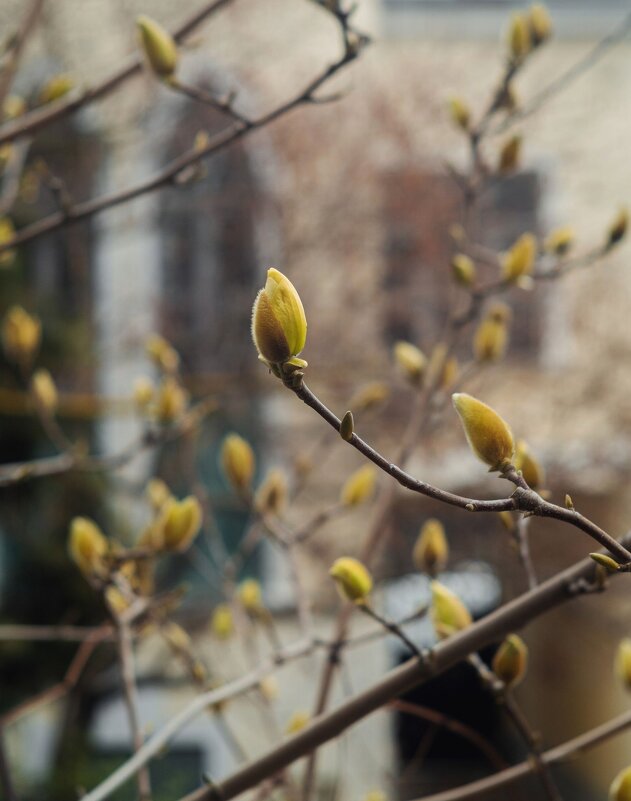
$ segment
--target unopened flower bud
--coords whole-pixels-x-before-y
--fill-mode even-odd
[[[50,415],[54,413],[57,407],[58,401],[58,393],[53,379],[49,371],[45,369],[39,369],[35,371],[31,380],[31,392],[36,404],[45,414]]]
[[[432,622],[439,638],[446,638],[457,632],[470,626],[472,622],[471,614],[458,596],[439,581],[433,581],[431,585],[432,597],[431,614]]]
[[[609,794],[609,801],[631,801],[631,765],[630,765],[619,773],[615,778],[610,787]]]
[[[178,57],[177,45],[171,35],[160,25],[155,20],[143,15],[137,18],[136,23],[139,31],[142,47],[148,62],[151,68],[157,76],[164,79],[169,78],[173,75],[177,67]]]
[[[451,266],[453,275],[456,281],[463,286],[469,287],[474,283],[476,276],[476,269],[473,260],[465,254],[459,253],[454,255],[451,261]]]
[[[530,451],[527,443],[523,440],[518,440],[515,448],[514,465],[521,473],[525,481],[532,489],[537,490],[541,489],[545,481],[545,474],[543,468],[539,462]]]
[[[257,490],[255,497],[255,505],[258,511],[264,514],[280,515],[285,507],[288,491],[286,474],[281,469],[272,469]]]
[[[371,465],[365,465],[353,473],[347,480],[343,486],[340,493],[340,501],[343,505],[350,506],[355,506],[360,504],[370,498],[374,492],[376,481],[376,473],[375,468]]]
[[[254,579],[245,579],[239,586],[237,590],[237,596],[239,601],[244,609],[251,614],[259,614],[264,608],[261,586],[259,582]]]
[[[225,604],[219,604],[214,610],[211,621],[211,628],[213,635],[219,639],[227,639],[234,633],[234,621],[232,611],[229,605]]]
[[[156,395],[155,402],[152,406],[152,411],[158,421],[163,424],[171,423],[178,419],[184,412],[186,408],[188,400],[188,395],[176,378],[170,375],[166,375],[158,387]]]
[[[509,464],[514,452],[514,442],[512,432],[506,423],[492,408],[475,398],[465,393],[457,393],[452,396],[454,406],[461,420],[468,443],[475,455],[489,466],[491,471],[501,471]]]
[[[136,379],[134,383],[133,394],[133,400],[135,404],[139,409],[144,410],[149,406],[154,397],[155,387],[152,381],[148,377],[141,376]]]
[[[167,500],[161,510],[162,524],[162,546],[164,550],[182,552],[188,549],[199,531],[201,525],[202,513],[199,501],[193,496],[189,496],[180,501],[172,497]]]
[[[354,420],[352,412],[348,410],[341,419],[339,432],[342,439],[347,442],[352,439],[354,432]]]
[[[339,593],[343,599],[357,603],[363,603],[370,593],[373,585],[372,578],[366,567],[357,559],[350,557],[341,557],[336,560],[330,568],[329,573],[336,583]]]
[[[564,499],[564,503],[567,509],[571,510],[575,509],[573,501],[570,495],[566,494]]]
[[[471,116],[469,108],[463,100],[457,97],[451,97],[448,102],[448,107],[451,118],[455,125],[465,131],[469,129],[470,120]]]
[[[84,575],[91,575],[104,576],[106,572],[105,557],[109,549],[107,540],[97,525],[90,519],[83,517],[76,517],[71,521],[69,541],[69,554]]]
[[[508,35],[508,42],[511,60],[516,64],[521,63],[531,50],[532,46],[530,27],[527,19],[525,15],[521,13],[515,13],[512,17]]]
[[[566,255],[574,244],[575,236],[574,230],[570,226],[566,226],[554,230],[549,234],[544,243],[544,249],[548,252],[558,256],[562,256]]]
[[[5,316],[2,326],[2,338],[4,350],[9,360],[28,367],[32,361],[39,347],[41,338],[41,324],[38,318],[30,315],[21,306],[12,306]]]
[[[177,352],[169,342],[163,336],[153,333],[146,340],[145,347],[147,354],[161,371],[168,373],[172,373],[176,372],[179,366],[179,356]]]
[[[596,564],[601,566],[606,569],[608,573],[614,573],[618,571],[620,566],[613,558],[605,554],[596,552],[588,554],[590,557]]]
[[[524,276],[530,275],[534,266],[537,250],[537,244],[536,239],[532,233],[525,233],[517,239],[513,245],[504,255],[502,262],[502,277],[508,281],[515,281]]]
[[[248,490],[251,485],[255,469],[255,458],[253,450],[247,441],[236,434],[229,434],[224,440],[220,456],[223,473],[231,485],[238,491]]]
[[[146,497],[154,511],[160,511],[168,499],[172,497],[169,488],[163,480],[159,478],[153,478],[148,481],[145,490]]]
[[[267,270],[267,278],[265,286],[256,297],[252,314],[252,336],[260,357],[270,365],[281,365],[299,354],[305,346],[307,331],[306,317],[301,300],[295,288],[288,278],[274,268]]]
[[[75,83],[72,77],[66,74],[61,74],[52,77],[41,89],[38,96],[38,104],[43,105],[52,102],[61,98],[74,88]]]
[[[522,138],[518,135],[514,135],[507,140],[503,145],[500,151],[498,162],[498,171],[502,174],[508,174],[513,172],[519,167],[521,152]]]
[[[0,246],[9,243],[15,237],[15,229],[12,220],[8,217],[0,217]],[[0,252],[0,268],[4,268],[11,267],[15,260],[16,252],[13,248]]]
[[[627,231],[629,219],[629,209],[622,207],[613,222],[608,229],[606,245],[606,249],[610,249],[620,242],[625,236]]]
[[[625,688],[631,690],[631,639],[625,638],[619,643],[615,660],[615,671],[618,678],[623,684]]]
[[[504,315],[501,309],[505,308],[503,304],[494,304],[479,325],[475,332],[473,342],[473,350],[476,361],[484,363],[499,361],[505,354],[508,341],[508,331],[507,322],[509,314]]]
[[[394,346],[393,352],[396,363],[411,383],[415,384],[419,384],[423,377],[427,363],[427,359],[420,349],[411,343],[403,341],[398,341]]]
[[[443,525],[438,519],[431,518],[427,520],[421,529],[413,550],[413,561],[418,570],[433,576],[442,571],[447,563],[449,548]]]
[[[551,37],[552,33],[552,21],[548,9],[541,3],[535,3],[530,8],[528,14],[528,21],[531,39],[534,47],[537,47]]]
[[[524,677],[527,669],[528,659],[528,648],[520,637],[515,634],[511,634],[502,642],[495,654],[492,665],[493,670],[497,677],[508,687],[513,687],[520,683]]]
[[[290,735],[295,734],[301,731],[309,724],[311,717],[309,713],[305,711],[296,711],[291,716],[285,728],[285,734]]]

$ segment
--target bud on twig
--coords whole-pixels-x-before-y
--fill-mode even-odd
[[[529,450],[527,443],[523,440],[518,440],[516,444],[514,463],[515,468],[520,471],[525,481],[532,489],[539,490],[543,486],[545,479],[545,474],[542,466]]]
[[[432,518],[426,521],[422,527],[413,550],[413,561],[418,570],[434,576],[444,569],[448,560],[449,548],[443,525],[438,519]]]
[[[272,469],[257,490],[255,497],[255,505],[257,510],[263,514],[267,514],[280,515],[284,508],[287,497],[287,478],[284,472],[279,469]]]
[[[393,347],[394,358],[397,364],[410,382],[417,385],[421,383],[427,364],[427,359],[420,349],[411,343],[403,341],[398,341]]]
[[[532,42],[534,47],[537,47],[549,39],[552,34],[552,23],[549,12],[545,5],[538,3],[534,3],[530,8],[528,14],[528,23]]]
[[[140,36],[141,44],[150,67],[159,78],[166,79],[171,78],[175,72],[178,60],[178,53],[176,43],[168,32],[154,20],[142,15],[137,18],[136,22]]]
[[[629,214],[628,209],[622,207],[608,230],[606,245],[606,249],[609,250],[621,241],[626,234],[629,220]]]
[[[611,784],[609,792],[609,801],[631,801],[631,765],[619,773]]]
[[[471,614],[458,596],[438,581],[433,581],[431,585],[432,596],[431,619],[438,636],[443,639],[471,625],[472,621]]]
[[[521,278],[531,274],[535,261],[537,249],[537,243],[536,239],[532,233],[524,233],[505,254],[502,261],[502,277],[508,281],[516,281]]]
[[[255,459],[253,450],[247,441],[236,434],[229,434],[225,439],[221,451],[221,464],[224,474],[232,486],[239,491],[249,490],[255,469]]]
[[[252,315],[252,336],[260,358],[269,365],[281,365],[298,356],[304,347],[306,341],[307,325],[304,309],[298,293],[292,283],[284,275],[274,268],[267,270],[267,280],[264,288],[260,290],[255,300]]]
[[[0,217],[0,246],[9,242],[15,237],[15,229],[12,220],[8,217]],[[16,251],[11,249],[0,252],[0,268],[12,267],[15,259]]]
[[[178,502],[173,496],[167,500],[161,510],[162,524],[162,546],[163,550],[183,552],[188,549],[200,529],[202,514],[200,503],[194,496],[189,496]]]
[[[599,565],[605,568],[609,573],[613,573],[618,572],[620,566],[612,557],[596,552],[589,554],[590,558]]]
[[[211,628],[213,635],[219,639],[227,639],[234,633],[234,622],[231,608],[226,604],[219,604],[214,610],[211,621]]]
[[[453,256],[451,263],[452,272],[455,280],[464,287],[469,287],[474,283],[476,276],[475,264],[471,258],[464,254],[459,253]]]
[[[528,657],[528,648],[520,637],[515,634],[511,634],[501,644],[495,654],[492,665],[493,670],[497,677],[508,687],[513,687],[520,683],[524,677],[527,669]]]
[[[262,592],[260,583],[254,579],[246,579],[241,583],[237,589],[237,597],[245,611],[254,616],[258,615],[264,610],[264,606],[262,598]]]
[[[30,365],[39,347],[41,339],[41,324],[38,318],[30,315],[21,306],[12,306],[4,317],[2,328],[2,341],[7,358],[25,368]]]
[[[619,644],[616,655],[615,664],[615,671],[617,676],[623,684],[625,688],[631,690],[631,639],[625,637]]]
[[[473,352],[477,362],[496,362],[504,356],[508,341],[508,323],[511,313],[510,309],[505,304],[497,303],[492,306],[485,317],[480,323],[474,335],[473,344]]]
[[[531,36],[529,24],[525,15],[521,13],[517,13],[512,16],[508,34],[508,42],[511,61],[515,64],[520,64],[528,54],[532,47]]]
[[[514,442],[512,432],[506,423],[492,408],[468,394],[462,393],[457,393],[452,396],[454,406],[461,420],[467,440],[474,454],[482,461],[489,465],[491,471],[501,471],[509,465],[514,452]]]
[[[448,103],[448,108],[450,116],[455,125],[465,131],[468,131],[470,123],[471,116],[469,108],[463,100],[457,97],[450,97]]]
[[[352,412],[349,409],[344,415],[342,419],[340,424],[340,428],[339,432],[342,439],[347,442],[351,440],[353,436],[354,432],[354,420]]]
[[[98,526],[90,519],[83,517],[75,517],[71,523],[69,541],[69,552],[71,557],[85,576],[93,575],[104,576],[106,572],[105,557],[109,550],[108,542]]]
[[[350,557],[341,557],[336,560],[330,568],[329,573],[336,583],[339,593],[343,599],[356,603],[364,602],[372,590],[372,578],[366,567],[357,559]]]
[[[65,74],[61,74],[52,77],[40,90],[37,101],[38,105],[43,105],[52,102],[61,98],[69,92],[76,84],[70,75]]]
[[[501,149],[498,162],[498,171],[502,174],[506,174],[514,172],[519,166],[520,162],[521,154],[522,137],[518,135],[514,135],[505,142]]]
[[[554,230],[549,234],[544,243],[544,249],[548,252],[558,256],[563,256],[567,254],[571,248],[574,242],[575,236],[574,230],[570,226],[566,226]]]

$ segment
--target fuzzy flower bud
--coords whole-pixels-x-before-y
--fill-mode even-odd
[[[239,586],[237,590],[237,596],[239,601],[245,610],[251,614],[258,614],[263,610],[264,606],[262,596],[262,592],[260,583],[254,579],[245,579]]]
[[[232,611],[229,605],[225,604],[219,604],[214,610],[211,621],[211,628],[213,635],[219,639],[227,639],[234,633],[234,621]]]
[[[618,214],[608,229],[606,245],[606,249],[610,249],[620,242],[625,236],[627,231],[629,220],[629,214],[628,209],[622,207]]]
[[[151,68],[157,76],[164,79],[172,77],[176,69],[178,60],[178,52],[176,44],[171,35],[158,23],[147,16],[142,15],[137,18],[136,22],[140,36],[141,44],[148,62]]]
[[[10,360],[25,366],[30,364],[39,347],[41,338],[41,324],[38,318],[30,315],[21,306],[12,306],[5,316],[2,326],[2,339],[5,352]]]
[[[500,471],[509,464],[514,452],[514,442],[512,432],[506,423],[492,408],[475,398],[465,393],[457,393],[452,396],[454,406],[461,420],[468,443],[476,456],[490,467],[490,471]]]
[[[373,493],[375,488],[376,478],[375,468],[371,465],[365,465],[353,473],[346,481],[341,490],[340,497],[340,501],[343,505],[350,506],[355,506],[360,504],[369,498]]]
[[[53,379],[49,371],[45,369],[38,369],[33,375],[31,382],[31,392],[35,402],[45,414],[50,415],[54,413],[57,407],[58,401],[58,393]]]
[[[97,525],[90,519],[83,517],[75,517],[71,523],[69,541],[69,554],[84,575],[93,575],[104,576],[106,572],[105,557],[109,549],[107,540]]]
[[[193,496],[189,496],[180,501],[172,497],[167,500],[161,510],[162,524],[162,546],[164,550],[182,552],[188,549],[199,531],[201,525],[202,513],[199,501]]]
[[[521,152],[522,138],[518,135],[514,135],[507,140],[503,145],[500,151],[497,170],[502,174],[508,174],[513,172],[519,167]]]
[[[329,571],[329,575],[334,579],[342,599],[356,603],[361,603],[365,601],[372,589],[373,584],[371,575],[367,569],[360,561],[351,557],[341,557],[334,562]]]
[[[557,256],[562,256],[566,255],[574,244],[575,236],[574,230],[568,226],[564,226],[554,230],[549,234],[544,243],[544,249],[548,252]]]
[[[524,276],[530,275],[534,266],[537,250],[537,244],[536,239],[532,233],[525,233],[517,239],[513,245],[504,255],[502,262],[502,277],[508,281],[516,281]]]
[[[279,469],[272,469],[257,490],[255,497],[255,505],[258,511],[264,514],[272,514],[278,516],[284,509],[286,502],[288,489],[286,473]]]
[[[414,384],[419,384],[423,377],[427,363],[427,359],[420,349],[411,343],[403,341],[398,341],[394,346],[393,352],[395,361],[410,382]]]
[[[421,529],[413,550],[413,561],[418,570],[434,576],[443,570],[447,562],[449,549],[443,524],[437,519],[432,518],[427,520]]]
[[[438,581],[432,581],[431,586],[432,595],[431,616],[432,622],[438,636],[443,639],[471,625],[472,621],[471,614],[458,596]]]
[[[609,801],[631,801],[631,765],[630,765],[619,773],[615,778],[610,787],[609,794]]]
[[[307,324],[303,305],[295,288],[288,278],[274,268],[267,270],[267,278],[265,286],[256,297],[252,314],[252,337],[261,359],[269,364],[281,365],[299,354],[305,346],[307,330]]]
[[[619,644],[616,655],[615,662],[615,671],[617,676],[623,684],[625,688],[631,690],[631,639],[625,637]]]
[[[537,47],[551,37],[552,33],[552,21],[548,10],[544,4],[536,3],[530,7],[528,14],[528,21],[531,39],[534,47]]]
[[[476,269],[473,260],[465,254],[459,253],[453,256],[451,263],[452,272],[455,280],[463,286],[470,287],[474,282],[476,278]]]
[[[515,634],[511,634],[501,644],[495,654],[492,665],[493,670],[497,677],[508,687],[513,687],[520,683],[524,677],[527,669],[528,659],[528,648],[520,637]]]
[[[471,116],[469,108],[463,100],[457,97],[451,97],[448,102],[448,108],[450,116],[455,125],[465,131],[469,129],[470,120]]]
[[[5,98],[3,105],[3,115],[5,120],[15,119],[25,113],[26,109],[26,103],[24,99],[18,95],[10,94]]]
[[[220,456],[222,471],[229,482],[237,491],[243,491],[250,488],[255,470],[255,458],[253,450],[247,441],[236,434],[229,434],[224,440]]]
[[[539,490],[543,485],[545,481],[545,474],[543,468],[539,462],[530,451],[527,444],[524,440],[518,440],[516,444],[515,453],[514,464],[517,470],[520,470],[525,481],[532,489]]]

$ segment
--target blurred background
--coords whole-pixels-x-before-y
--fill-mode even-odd
[[[165,188],[25,244],[0,276],[0,313],[17,303],[41,319],[44,334],[38,362],[52,372],[61,394],[59,420],[65,435],[97,453],[118,454],[141,436],[145,424],[132,399],[135,379],[153,375],[145,341],[157,331],[178,349],[183,383],[194,400],[211,395],[215,404],[198,432],[141,452],[131,463],[111,472],[75,472],[0,488],[0,624],[93,625],[105,619],[105,608],[66,555],[67,525],[76,514],[92,517],[123,542],[133,543],[144,518],[143,493],[148,478],[159,476],[180,496],[199,486],[211,497],[219,530],[201,536],[196,554],[170,559],[158,577],[162,587],[186,584],[188,591],[178,617],[221,682],[246,670],[252,659],[238,644],[212,641],[207,620],[221,597],[217,536],[225,555],[235,550],[248,524],[248,513],[222,477],[217,458],[224,434],[235,430],[256,449],[259,480],[271,466],[309,477],[286,517],[292,527],[337,502],[342,483],[363,461],[262,367],[249,338],[250,309],[270,265],[286,273],[300,292],[309,321],[307,382],[338,415],[372,381],[387,385],[388,397],[356,413],[356,427],[385,454],[393,453],[405,427],[414,394],[392,364],[393,343],[408,339],[429,355],[440,338],[448,311],[463,304],[448,267],[456,248],[452,225],[462,220],[462,195],[448,168],[465,169],[468,143],[448,115],[447,98],[456,95],[479,113],[501,76],[511,2],[483,0],[361,0],[353,21],[374,41],[325,91],[344,95],[338,102],[302,107],[214,156],[183,185]],[[595,267],[507,295],[513,318],[505,361],[471,371],[465,389],[498,409],[546,467],[546,486],[557,503],[569,492],[577,508],[615,536],[623,535],[631,518],[631,371],[629,249],[624,245]],[[475,209],[472,224],[478,243],[502,251],[526,230],[544,238],[555,227],[572,225],[580,253],[597,247],[620,206],[630,203],[631,49],[626,39],[517,128],[524,138],[520,169],[492,183]],[[77,201],[136,183],[191,146],[199,130],[214,134],[226,125],[225,115],[178,95],[145,71],[102,100],[13,145],[25,165],[12,218],[17,229],[58,208],[36,165],[43,161]],[[217,94],[236,92],[235,107],[254,117],[284,101],[339,54],[339,30],[330,13],[308,0],[234,0],[211,17],[182,48],[179,73],[186,82]],[[525,628],[531,672],[517,693],[547,745],[557,744],[619,712],[628,702],[611,672],[616,642],[629,633],[630,598],[619,581],[605,594],[575,601]],[[74,798],[128,756],[130,744],[113,647],[101,647],[70,696],[4,728],[7,750],[23,800]],[[413,798],[488,772],[489,765],[400,712],[379,712],[324,749],[317,786],[320,799],[360,799],[377,788],[394,798]],[[64,73],[80,88],[98,84],[136,50],[135,18],[143,12],[171,29],[200,5],[194,0],[57,0],[46,3],[11,90],[34,106],[48,77]],[[449,536],[454,579],[473,570],[480,615],[528,588],[510,537],[497,519],[470,515],[400,491],[389,526],[393,534],[375,572],[384,604],[408,610],[427,596],[427,583],[400,583],[412,570],[409,552],[426,518],[439,516]],[[178,736],[171,751],[153,763],[155,800],[176,798],[198,785],[205,770],[217,779],[267,747],[294,711],[314,707],[321,657],[283,668],[271,735],[260,728],[260,704],[245,699],[225,710],[237,745],[219,720],[203,716]],[[526,102],[626,19],[627,1],[550,0],[555,33],[515,82],[519,102]],[[437,412],[409,465],[409,472],[444,488],[473,497],[499,497],[506,489],[474,461],[448,404]],[[78,644],[0,639],[0,714],[62,679]],[[368,504],[321,527],[300,559],[321,635],[328,637],[338,605],[325,574],[333,557],[358,551],[373,508]],[[0,365],[0,453],[7,464],[56,453],[27,402],[21,373],[6,359]],[[155,730],[193,696],[194,690],[162,644],[147,639],[137,650],[143,731]],[[284,554],[262,541],[239,574],[259,579],[284,643],[300,635]],[[631,735],[623,735],[559,770],[559,783],[573,800],[600,798],[630,753]],[[557,523],[533,519],[529,532],[537,575],[546,578],[594,549],[585,535]],[[368,684],[405,656],[395,641],[371,641],[346,659],[337,699]],[[456,675],[416,700],[429,706],[457,692],[453,715],[480,721],[480,691],[470,675]],[[508,760],[525,757],[488,712],[488,735]],[[24,14],[23,0],[0,0],[0,30],[8,36]],[[471,362],[473,326],[457,348],[462,365]],[[491,138],[485,154],[494,162],[502,140]],[[254,657],[269,645],[259,632]],[[535,798],[538,787],[524,786],[523,797]],[[134,798],[130,785],[113,798]]]

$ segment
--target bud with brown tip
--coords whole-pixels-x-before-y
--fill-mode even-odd
[[[68,549],[71,557],[85,576],[95,575],[103,577],[106,573],[105,558],[109,550],[108,541],[98,526],[90,519],[83,517],[76,517],[71,521]]]

